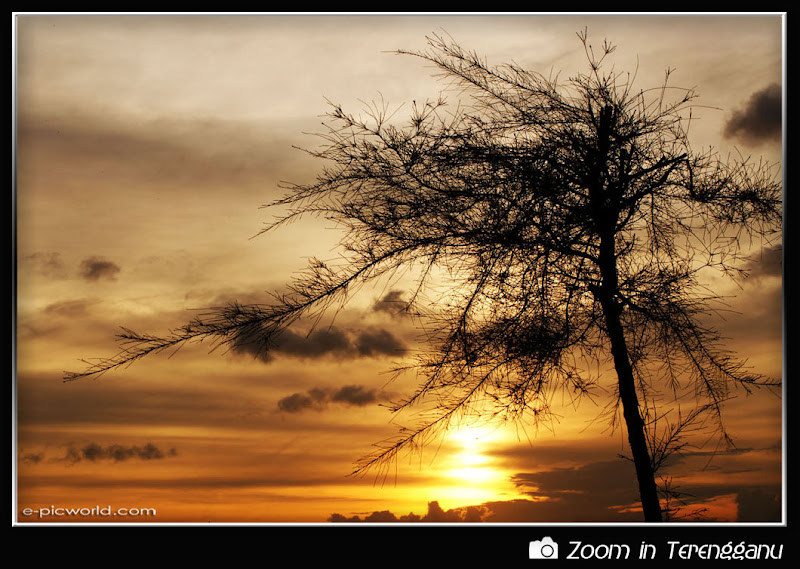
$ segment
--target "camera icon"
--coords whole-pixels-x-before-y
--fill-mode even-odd
[[[552,540],[548,535],[541,540],[531,541],[529,545],[529,559],[558,559],[558,544]]]

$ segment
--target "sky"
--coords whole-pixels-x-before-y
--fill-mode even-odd
[[[355,464],[403,423],[385,408],[388,403],[411,392],[419,378],[410,373],[393,380],[389,371],[423,347],[415,322],[395,308],[411,291],[403,279],[362,289],[329,326],[309,335],[306,328],[291,329],[269,356],[192,344],[95,378],[63,382],[64,371],[79,371],[87,360],[115,355],[120,327],[161,335],[204,309],[232,302],[265,302],[313,258],[335,258],[339,232],[319,220],[305,220],[257,237],[275,213],[262,206],[282,196],[281,182],[311,182],[323,165],[299,149],[316,147],[328,101],[358,113],[368,101],[404,102],[436,98],[446,86],[420,59],[392,52],[425,49],[425,36],[442,32],[496,64],[512,61],[528,69],[567,76],[585,70],[585,56],[575,33],[586,28],[591,40],[615,42],[614,69],[637,70],[637,85],[659,86],[668,67],[675,86],[695,88],[699,95],[691,135],[693,146],[781,162],[782,18],[778,15],[389,15],[83,16],[16,14],[16,499],[20,522],[245,522],[270,523],[381,522],[634,522],[640,519],[632,464],[618,456],[627,452],[624,431],[610,428],[602,406],[556,402],[558,421],[538,427],[480,422],[458,426],[384,470],[350,477]],[[702,432],[664,471],[685,497],[684,514],[702,510],[706,521],[781,521],[783,399],[764,390],[748,395],[738,391],[725,406],[725,424],[737,446],[725,448]],[[730,349],[765,376],[782,377],[782,293],[780,240],[749,246],[748,277],[739,283],[714,281],[715,292],[728,296],[731,311],[716,322]],[[96,507],[133,510],[142,515],[22,515],[22,511]]]

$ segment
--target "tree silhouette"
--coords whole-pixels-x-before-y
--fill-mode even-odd
[[[427,52],[397,52],[422,58],[460,91],[460,103],[452,109],[443,98],[411,106],[407,124],[393,127],[387,105],[372,104],[363,119],[332,105],[320,148],[309,153],[330,163],[311,184],[287,186],[288,194],[273,204],[286,210],[265,232],[302,216],[320,215],[344,229],[339,263],[315,261],[288,288],[264,305],[233,304],[210,310],[163,337],[124,331],[118,355],[91,363],[85,371],[65,375],[66,380],[102,373],[153,353],[203,339],[234,348],[249,344],[268,351],[285,328],[302,317],[317,315],[348,298],[363,284],[407,267],[419,267],[418,287],[407,307],[421,307],[420,295],[435,280],[450,279],[425,317],[430,349],[414,365],[423,379],[414,393],[393,408],[396,412],[435,396],[436,410],[416,427],[406,428],[359,464],[358,471],[386,463],[405,447],[423,443],[427,436],[472,412],[537,422],[548,416],[553,393],[562,389],[578,398],[592,393],[599,375],[587,373],[585,361],[610,361],[617,376],[612,412],[621,405],[646,522],[663,520],[655,474],[679,425],[659,439],[652,401],[662,393],[673,399],[691,389],[703,410],[720,420],[722,403],[733,386],[753,387],[770,383],[720,347],[720,334],[705,325],[715,297],[702,288],[701,274],[712,268],[735,277],[746,239],[763,241],[780,232],[782,188],[771,165],[744,159],[721,160],[713,150],[694,152],[688,141],[695,92],[669,86],[669,70],[663,84],[653,89],[636,89],[632,75],[605,70],[604,61],[615,47],[606,42],[596,54],[584,32],[579,33],[590,69],[563,82],[510,64],[494,67],[444,36],[429,37]]]

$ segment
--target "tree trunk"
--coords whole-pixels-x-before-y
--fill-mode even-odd
[[[595,298],[601,302],[618,380],[620,398],[637,476],[643,513],[646,522],[662,522],[662,516],[654,472],[645,435],[645,426],[640,413],[635,381],[620,316],[622,310],[617,298],[619,286],[616,253],[616,239],[619,210],[619,197],[613,185],[607,185],[610,135],[615,120],[613,107],[607,106],[600,109],[597,136],[598,143],[596,159],[587,183],[594,225],[599,239],[598,267],[602,278],[602,284],[594,289]]]
[[[601,301],[603,308],[610,341],[612,354],[618,378],[619,394],[623,409],[623,413],[628,433],[628,439],[636,470],[643,513],[646,522],[662,522],[662,513],[653,468],[645,436],[644,422],[640,414],[634,376],[620,319],[620,309],[616,300],[607,297]]]

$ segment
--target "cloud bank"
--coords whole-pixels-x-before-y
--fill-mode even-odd
[[[308,334],[301,334],[291,330],[284,330],[266,349],[261,339],[248,332],[236,339],[233,351],[250,354],[265,362],[271,362],[276,354],[306,359],[317,359],[327,357],[333,357],[339,359],[352,359],[364,357],[397,356],[407,352],[404,343],[387,330],[371,328],[366,330],[356,331],[346,330],[334,326],[324,329],[316,330]]]
[[[332,514],[328,519],[329,522],[355,522],[378,523],[405,522],[415,523],[419,522],[448,523],[479,522],[484,521],[484,517],[489,513],[488,509],[482,506],[470,506],[462,508],[456,508],[444,511],[436,500],[428,503],[428,510],[426,515],[422,516],[417,515],[412,512],[406,515],[398,516],[387,510],[373,512],[362,519],[359,515],[347,517],[337,513]]]
[[[528,497],[502,501],[494,501],[443,511],[437,502],[429,502],[426,516],[412,514],[398,515],[386,510],[364,514],[346,516],[335,512],[327,520],[331,522],[414,522],[566,523],[642,522],[634,467],[627,459],[591,461],[579,466],[551,468],[539,471],[518,473],[511,478],[522,494]],[[719,482],[682,482],[679,475],[672,487],[682,494],[680,503],[672,503],[679,509],[673,513],[675,521],[715,521],[715,515],[704,508],[726,498],[732,507],[724,514],[736,517],[730,521],[748,522],[781,522],[781,490],[778,484],[770,485],[763,480]],[[733,463],[719,468],[722,475],[734,477],[750,470],[749,464]],[[721,454],[742,457],[756,454],[760,449],[735,449]],[[707,455],[720,453],[692,453],[700,458]],[[682,484],[688,487],[691,493],[683,493]]]

